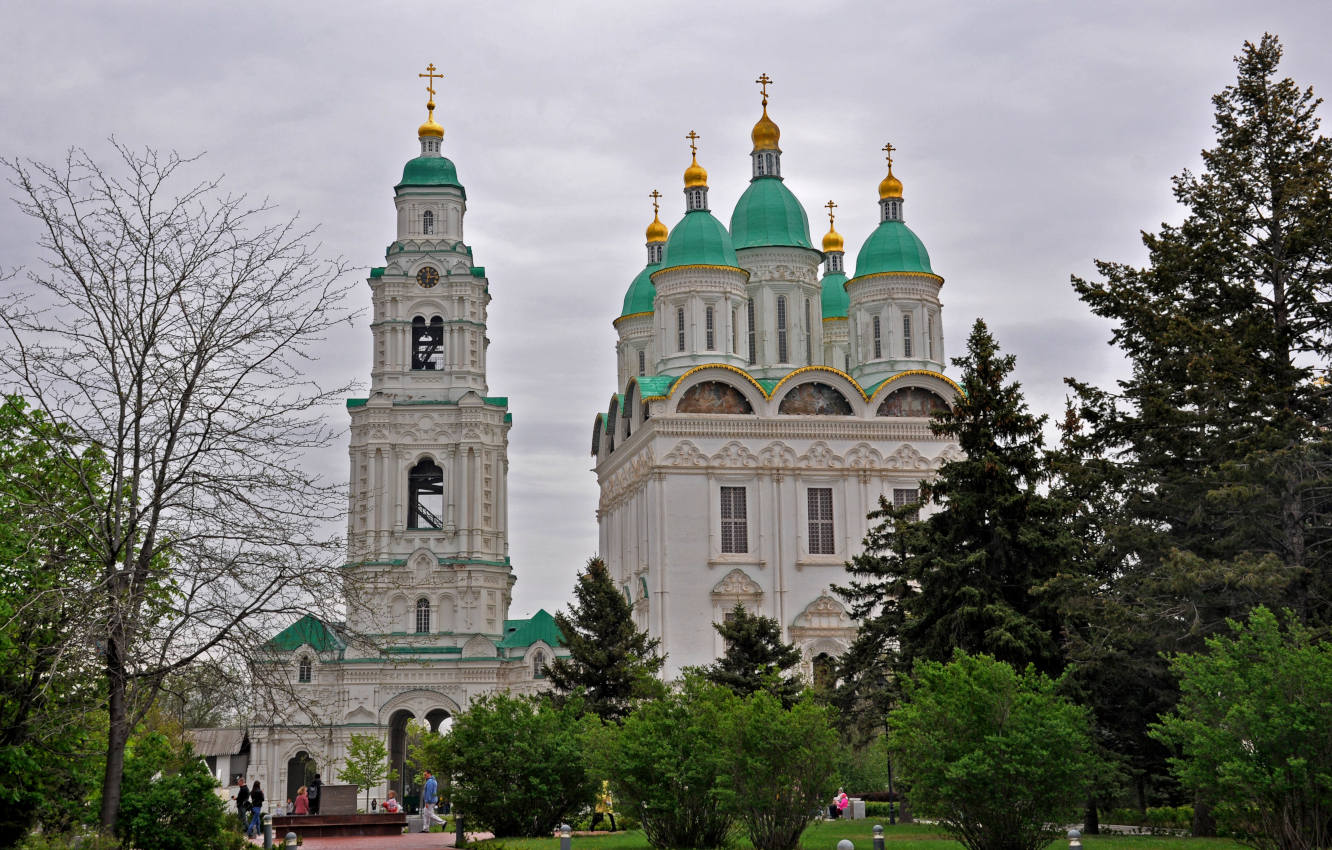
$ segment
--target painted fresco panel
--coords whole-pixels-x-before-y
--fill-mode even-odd
[[[779,407],[779,414],[798,415],[852,415],[852,409],[849,402],[839,391],[824,383],[806,383],[793,388],[782,400]]]
[[[877,411],[877,416],[898,417],[931,417],[935,412],[949,409],[946,402],[936,394],[926,389],[915,387],[905,387],[891,393],[884,398]]]
[[[696,385],[687,390],[677,406],[677,411],[683,413],[724,414],[752,414],[753,410],[751,405],[741,392],[729,384],[717,381],[707,381]]]

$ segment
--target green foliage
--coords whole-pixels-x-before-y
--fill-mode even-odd
[[[207,766],[188,745],[176,746],[161,732],[152,732],[132,740],[127,748],[121,808],[116,831],[123,844],[136,850],[236,850],[245,844],[237,829],[234,816],[229,815],[225,804],[214,791],[216,783]]]
[[[87,788],[97,780],[88,768],[99,763],[95,755],[104,745],[103,725],[90,716],[101,700],[96,657],[81,639],[81,629],[89,614],[86,604],[93,574],[77,524],[92,511],[88,490],[97,488],[106,467],[98,453],[81,451],[65,433],[15,395],[0,397],[0,695],[0,816],[0,848],[14,845],[34,824],[48,830],[62,830],[83,820],[86,800],[70,798],[69,788]]]
[[[580,704],[606,721],[619,721],[629,712],[635,700],[658,696],[663,690],[655,677],[665,660],[656,654],[660,641],[648,637],[634,625],[629,603],[616,587],[604,562],[594,556],[578,576],[575,588],[575,600],[568,612],[558,612],[555,617],[570,655],[555,658],[547,667],[547,677],[562,701],[578,692]]]
[[[544,835],[593,801],[598,784],[587,769],[584,742],[598,722],[585,714],[575,698],[558,707],[547,700],[494,693],[473,702],[467,711],[456,718],[443,747],[421,748],[414,755],[427,770],[440,758],[453,777],[453,803],[471,828],[488,829],[500,837]]]
[[[806,694],[787,710],[777,696],[766,690],[759,690],[735,706],[724,719],[723,731],[728,743],[729,780],[723,788],[727,808],[735,814],[756,850],[795,850],[801,835],[835,789],[834,762],[838,741],[827,708],[815,704],[812,694]]]
[[[621,811],[632,811],[640,817],[649,844],[658,850],[723,847],[729,842],[733,816],[724,808],[718,789],[722,778],[729,770],[729,755],[722,736],[723,719],[734,709],[738,701],[729,690],[690,673],[665,697],[639,704],[619,729],[608,725],[595,739],[597,773],[609,776]]]
[[[1085,796],[1094,765],[1087,712],[1056,694],[1056,683],[1030,667],[1023,673],[986,655],[972,656],[958,651],[951,663],[918,662],[913,680],[905,685],[904,703],[889,716],[891,746],[900,758],[903,785],[916,811],[929,813],[970,850],[1039,850],[1060,834],[1059,824],[1068,822]]]
[[[1067,531],[1062,503],[1041,491],[1050,473],[1042,447],[1043,418],[1030,414],[1018,383],[1007,381],[1016,361],[1012,355],[1003,355],[983,321],[976,320],[964,356],[952,361],[962,369],[962,394],[950,409],[936,414],[931,426],[935,435],[956,441],[964,455],[943,465],[934,479],[921,482],[921,503],[937,505],[940,510],[922,519],[914,518],[919,506],[894,507],[881,497],[879,509],[869,515],[874,524],[865,538],[865,551],[850,561],[851,583],[837,590],[881,647],[897,646],[904,668],[916,659],[947,660],[955,649],[985,653],[1023,667],[1029,662],[1050,673],[1062,668],[1057,580],[1075,550],[1075,541]]]
[[[16,845],[17,850],[69,850],[74,847],[80,850],[123,850],[119,839],[91,830],[84,829],[66,832],[33,833]]]
[[[1177,806],[1149,807],[1143,812],[1135,808],[1116,808],[1103,813],[1102,818],[1103,822],[1111,824],[1136,826],[1164,830],[1188,830],[1195,816],[1193,806]]]
[[[366,811],[369,811],[369,791],[387,779],[392,781],[397,779],[397,772],[391,769],[388,761],[389,755],[387,747],[381,738],[374,734],[363,735],[353,733],[350,738],[344,767],[340,768],[337,774],[339,781],[357,786],[366,791]]]
[[[878,791],[886,791],[888,787],[888,772],[889,750],[886,736],[881,734],[860,745],[842,743],[837,749],[835,755],[835,770],[836,784],[847,791],[852,796]]]
[[[709,680],[726,687],[739,696],[747,696],[761,689],[767,689],[779,697],[785,707],[791,707],[805,686],[798,673],[788,673],[801,662],[801,653],[794,645],[782,642],[780,624],[773,618],[751,613],[738,601],[730,613],[730,619],[712,625],[725,641],[725,651],[722,657],[703,671]]]
[[[1176,655],[1172,664],[1180,679],[1181,699],[1178,708],[1153,729],[1153,735],[1177,750],[1171,764],[1182,783],[1213,804],[1219,821],[1228,825],[1249,844],[1263,850],[1312,850],[1332,845],[1332,750],[1327,741],[1332,725],[1332,644],[1314,641],[1307,629],[1294,622],[1284,631],[1271,611],[1259,606],[1244,625],[1232,623],[1235,637],[1210,637],[1204,652]]]

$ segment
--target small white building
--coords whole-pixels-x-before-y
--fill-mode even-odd
[[[685,214],[669,232],[657,215],[647,231],[647,264],[631,283],[616,321],[618,384],[606,411],[595,418],[591,446],[600,493],[598,512],[600,552],[633,605],[638,625],[662,643],[668,679],[685,666],[710,663],[724,651],[713,626],[737,603],[780,622],[784,638],[803,650],[806,674],[847,649],[856,627],[830,586],[846,581],[844,562],[860,551],[869,513],[882,495],[898,505],[917,501],[919,483],[961,450],[931,434],[929,416],[960,391],[943,373],[945,358],[939,294],[942,284],[921,241],[904,223],[902,183],[892,174],[891,146],[887,175],[879,185],[880,224],[863,243],[850,279],[844,267],[844,240],[831,225],[818,251],[811,242],[806,210],[783,183],[778,126],[767,116],[766,84],[762,116],[752,131],[751,182],[736,204],[727,229],[710,211],[706,171],[698,164],[695,134],[689,134],[694,159],[684,173]]]

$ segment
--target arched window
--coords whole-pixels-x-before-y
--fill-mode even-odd
[[[430,632],[431,607],[429,601],[424,598],[417,599],[415,615],[415,632],[419,634],[425,634]]]
[[[637,353],[638,365],[638,376],[644,376],[646,371],[645,368],[645,351],[640,349]]]
[[[434,213],[428,210],[423,213],[422,230],[423,234],[434,234]]]
[[[812,364],[812,338],[811,309],[811,300],[807,297],[804,302],[805,347],[805,360],[806,364]]]
[[[423,316],[415,316],[412,322],[412,345],[413,343],[411,370],[418,371],[441,370],[443,366],[442,344],[443,340],[443,319],[438,316],[433,317],[428,324]]]
[[[714,309],[711,305],[705,308],[705,348],[710,351],[715,349],[715,326]]]
[[[303,655],[300,659],[298,669],[298,682],[303,683],[310,683],[312,679],[312,664],[309,655]]]
[[[685,312],[683,307],[679,307],[677,311],[677,350],[681,352],[685,351]]]
[[[444,482],[443,469],[427,457],[419,462],[408,471],[408,507],[407,528],[412,529],[443,529],[443,488]]]
[[[882,345],[881,322],[880,317],[874,316],[872,319],[873,359],[878,359],[882,357]]]
[[[777,358],[779,363],[788,363],[787,305],[787,300],[785,296],[778,296],[776,303],[777,343]]]
[[[934,348],[933,327],[934,321],[932,315],[927,314],[924,327],[925,339],[925,354],[928,359],[935,360]]]
[[[756,363],[756,333],[755,310],[753,299],[747,300],[747,323],[748,345],[748,364],[752,365]]]
[[[533,655],[532,672],[533,678],[540,679],[545,678],[546,668],[547,663],[545,653],[539,650]]]
[[[821,653],[813,659],[813,683],[815,690],[822,691],[830,690],[836,683],[836,668],[834,660],[827,653]]]
[[[908,358],[913,357],[912,330],[911,314],[904,314],[902,318],[903,320],[903,357]]]

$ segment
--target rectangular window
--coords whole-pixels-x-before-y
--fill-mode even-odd
[[[778,349],[778,363],[788,363],[787,326],[787,305],[785,296],[778,296],[776,303],[777,337]]]
[[[748,344],[748,362],[751,366],[756,363],[756,338],[755,315],[755,309],[753,300],[749,299],[747,303],[747,322]]]
[[[721,500],[721,552],[726,553],[748,553],[747,537],[746,488],[722,486],[720,490]]]
[[[685,351],[685,312],[683,307],[677,309],[677,350],[681,352]]]
[[[705,348],[710,351],[715,350],[715,333],[714,310],[712,306],[705,307]]]
[[[833,517],[833,497],[831,488],[808,488],[807,495],[808,529],[808,549],[811,554],[835,554]]]
[[[645,376],[645,353],[642,349],[637,352],[638,366],[638,376]]]
[[[805,361],[807,365],[812,365],[812,334],[811,311],[811,301],[807,298],[804,303],[805,346]]]
[[[915,503],[919,501],[919,490],[916,488],[895,488],[893,492],[893,505],[898,508]],[[919,508],[910,514],[910,518],[914,520],[919,519]]]
[[[739,354],[739,336],[738,338],[740,323],[738,310],[733,309],[731,326],[732,332],[731,349],[730,353],[735,354]]]
[[[924,327],[925,339],[925,353],[929,360],[934,360],[933,321],[932,315],[927,314],[926,323]]]
[[[903,314],[903,357],[908,358],[913,357],[913,352],[911,328],[911,318],[910,314]]]
[[[882,357],[882,346],[881,323],[880,317],[874,316],[872,319],[873,359],[879,359]]]

